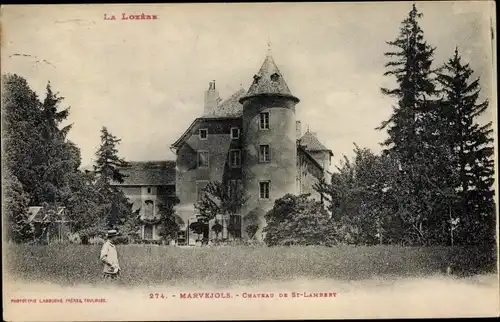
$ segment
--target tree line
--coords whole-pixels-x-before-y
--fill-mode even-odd
[[[388,136],[379,155],[355,145],[353,160],[345,158],[330,182],[321,181],[315,188],[327,201],[327,212],[318,208],[317,202],[303,196],[287,196],[277,201],[272,211],[266,215],[268,220],[266,243],[273,245],[290,242],[299,243],[397,244],[412,245],[495,245],[494,171],[492,123],[480,124],[477,119],[488,107],[488,100],[481,101],[479,78],[474,78],[472,67],[462,59],[458,48],[445,63],[435,69],[433,56],[436,48],[426,42],[418,21],[422,16],[414,5],[402,23],[399,34],[395,40],[386,43],[393,49],[384,54],[388,59],[385,75],[394,77],[397,85],[393,88],[382,88],[382,93],[395,99],[392,115],[376,129],[387,132]],[[301,215],[313,211],[315,218]],[[324,238],[318,237],[321,230]]]
[[[79,235],[84,243],[93,237],[102,237],[107,229],[116,228],[120,229],[126,239],[139,238],[140,219],[138,211],[132,211],[132,205],[116,183],[123,183],[124,176],[119,170],[129,165],[119,155],[117,147],[121,141],[107,130],[106,126],[101,129],[101,144],[95,153],[96,161],[91,171],[80,171],[81,162],[80,149],[67,138],[73,124],[63,125],[70,113],[70,108],[60,108],[64,98],[53,92],[50,82],[46,86],[45,96],[43,100],[31,89],[25,79],[15,73],[2,76],[3,89],[2,102],[2,136],[3,144],[2,171],[4,238],[17,242],[35,241],[43,239],[43,235],[35,235],[33,223],[29,219],[28,206],[41,206],[45,209],[54,209],[65,206],[71,225],[71,230]],[[161,207],[162,217],[160,221],[170,223],[174,206],[166,205]],[[46,226],[50,225],[51,218],[46,218],[45,222]],[[166,234],[170,234],[169,230],[161,229]],[[55,213],[48,212],[48,216],[55,216]]]
[[[387,132],[387,137],[380,155],[355,145],[353,159],[345,158],[329,182],[321,181],[314,188],[321,194],[323,202],[313,200],[307,195],[297,196],[287,195],[277,200],[273,208],[266,214],[265,241],[268,245],[293,244],[359,244],[448,245],[495,244],[494,172],[493,145],[491,123],[479,124],[478,118],[488,107],[489,102],[480,100],[480,79],[474,78],[471,66],[462,59],[458,48],[441,66],[435,67],[434,54],[436,48],[428,44],[419,25],[421,15],[414,5],[405,19],[395,40],[387,42],[391,50],[384,54],[388,58],[385,75],[396,79],[395,88],[382,88],[383,94],[394,98],[393,113],[375,130]],[[33,240],[33,226],[29,223],[27,208],[33,206],[66,206],[75,231],[86,238],[100,235],[108,228],[119,228],[127,238],[137,238],[141,220],[124,194],[114,183],[123,182],[124,176],[119,170],[127,165],[116,150],[120,140],[103,127],[93,171],[80,172],[81,158],[79,148],[66,138],[72,125],[63,125],[71,110],[60,106],[64,98],[53,92],[51,84],[47,84],[45,97],[42,101],[21,76],[3,75],[2,117],[3,161],[2,185],[4,192],[4,234],[8,239],[20,242]],[[209,220],[216,220],[213,229],[218,237],[223,228],[217,218],[218,214],[231,216],[238,213],[247,198],[239,185],[229,190],[222,183],[213,182],[208,185],[202,198],[196,205],[206,226]],[[159,206],[161,236],[165,239],[174,238],[179,229],[174,218],[174,203]],[[253,237],[259,228],[259,219],[243,218],[246,235]],[[195,224],[189,229],[198,234],[202,233],[203,225]],[[235,227],[227,227],[229,231],[236,231]]]

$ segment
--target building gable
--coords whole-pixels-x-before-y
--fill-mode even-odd
[[[221,124],[225,124],[240,123],[240,117],[204,117],[200,118],[197,118],[183,134],[171,147],[176,149],[180,147],[188,140],[193,136],[197,136],[199,133],[199,129],[205,129],[205,128],[209,130],[208,135],[213,134],[224,134],[226,131],[224,126],[221,126]],[[229,134],[229,132],[226,133]]]

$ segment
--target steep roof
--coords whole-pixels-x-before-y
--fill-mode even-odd
[[[306,151],[326,151],[333,155],[332,151],[324,146],[319,140],[316,135],[308,130],[300,139],[300,145],[303,146]]]
[[[298,103],[299,99],[293,96],[275,62],[270,54],[268,54],[263,63],[258,73],[254,76],[254,80],[248,91],[244,97],[240,98],[240,102],[243,102],[244,100],[253,96],[266,95],[276,95],[290,97]]]
[[[182,134],[180,138],[175,141],[171,146],[171,148],[177,148],[183,144],[184,142],[189,136],[191,132],[195,127],[198,122],[205,120],[215,121],[216,119],[217,121],[232,120],[238,119],[242,116],[221,116],[217,117],[213,116],[214,117],[204,117],[196,118],[191,124],[186,131]]]
[[[204,118],[223,117],[238,117],[242,115],[243,111],[243,106],[238,100],[245,95],[245,89],[240,89],[233,94],[227,99],[220,104],[213,110],[208,114],[203,116]]]
[[[140,161],[128,162],[129,166],[127,167],[120,168],[120,172],[125,176],[123,183],[115,183],[115,185],[124,186],[158,186],[175,185],[176,169],[176,162],[172,160],[168,160],[166,161]]]

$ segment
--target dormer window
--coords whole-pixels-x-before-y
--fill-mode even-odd
[[[199,132],[199,136],[200,140],[207,140],[208,134],[208,129],[200,129]]]
[[[254,82],[256,85],[259,81],[261,77],[257,75],[254,75],[253,79],[254,77]]]
[[[280,76],[279,75],[278,73],[275,73],[270,76],[270,77],[272,81],[278,81]]]

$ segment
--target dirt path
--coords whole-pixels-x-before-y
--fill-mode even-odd
[[[422,279],[375,279],[351,282],[328,280],[298,280],[287,282],[268,283],[255,286],[236,286],[226,289],[215,288],[208,285],[202,286],[187,285],[183,287],[160,286],[152,288],[126,288],[109,285],[99,287],[84,285],[73,287],[63,287],[55,285],[18,283],[5,285],[4,294],[4,320],[35,320],[39,321],[82,320],[136,320],[243,319],[254,319],[341,318],[408,317],[444,317],[499,316],[499,300],[498,281],[495,274],[464,279],[458,279],[443,277],[429,277]],[[37,303],[13,303],[24,300],[37,300]],[[48,300],[60,300],[64,303],[47,303]],[[103,298],[105,303],[99,302]]]

